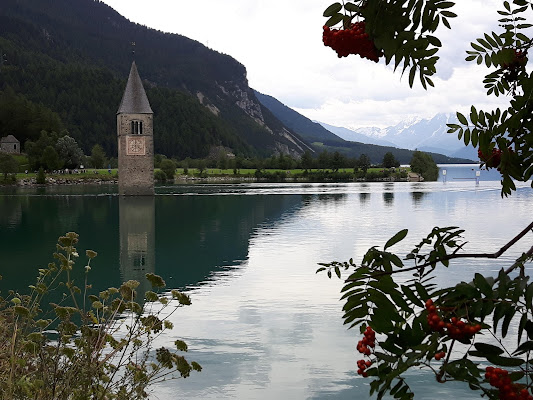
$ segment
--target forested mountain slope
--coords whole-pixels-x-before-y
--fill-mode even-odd
[[[4,103],[16,96],[19,103],[24,102],[31,107],[41,107],[43,114],[59,116],[61,123],[80,144],[86,152],[96,143],[101,143],[110,156],[116,154],[116,127],[115,116],[132,60],[132,42],[135,42],[135,59],[155,113],[154,120],[156,152],[179,157],[205,157],[211,146],[225,146],[242,155],[269,155],[276,152],[297,155],[309,149],[302,139],[288,129],[257,101],[253,92],[248,86],[245,67],[232,58],[209,49],[197,42],[180,35],[160,32],[129,21],[105,4],[94,0],[2,0],[0,11],[0,50],[5,56],[0,65],[0,89]],[[23,118],[24,111],[0,109],[0,135],[10,134],[17,121],[12,118]],[[27,131],[26,135],[33,136],[33,131]]]

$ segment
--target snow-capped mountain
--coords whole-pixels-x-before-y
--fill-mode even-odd
[[[379,133],[380,129],[375,127],[365,128],[361,128],[357,131],[342,127],[333,126],[325,123],[319,122],[324,128],[345,140],[350,141],[376,145],[398,147],[393,143],[389,141],[379,139]]]
[[[471,146],[465,147],[464,142],[459,140],[456,134],[451,134],[447,133],[447,123],[458,123],[455,114],[448,114],[440,113],[429,119],[422,119],[414,117],[409,118],[398,123],[397,125],[381,129],[374,127],[364,127],[352,128],[347,131],[353,132],[352,138],[348,138],[351,134],[345,132],[342,134],[331,129],[323,124],[327,129],[333,132],[346,140],[359,141],[364,143],[379,144],[386,143],[390,146],[391,144],[396,147],[441,153],[450,156],[468,158],[473,160],[477,160],[477,151]],[[361,134],[369,139],[361,139]],[[379,140],[381,143],[374,142]]]

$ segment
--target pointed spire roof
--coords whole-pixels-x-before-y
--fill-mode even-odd
[[[128,80],[117,114],[125,113],[128,114],[153,114],[140,77],[138,73],[135,61],[133,61]]]

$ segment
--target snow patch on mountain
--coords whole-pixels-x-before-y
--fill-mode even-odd
[[[333,131],[329,127],[325,127],[346,140],[356,141],[364,143],[379,144],[386,143],[395,147],[410,149],[412,150],[417,149],[427,151],[438,152],[450,156],[455,156],[455,154],[461,154],[473,160],[477,159],[475,149],[471,146],[465,147],[464,142],[458,139],[457,134],[451,134],[447,132],[448,128],[446,123],[458,123],[455,114],[450,114],[440,113],[429,119],[424,119],[413,116],[409,117],[395,125],[387,128],[369,127],[351,127],[348,132]]]

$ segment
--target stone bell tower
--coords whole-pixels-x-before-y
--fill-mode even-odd
[[[123,196],[148,195],[154,195],[154,178],[153,121],[153,112],[151,108],[134,60],[133,60],[128,80],[117,114],[118,156],[119,194]]]

